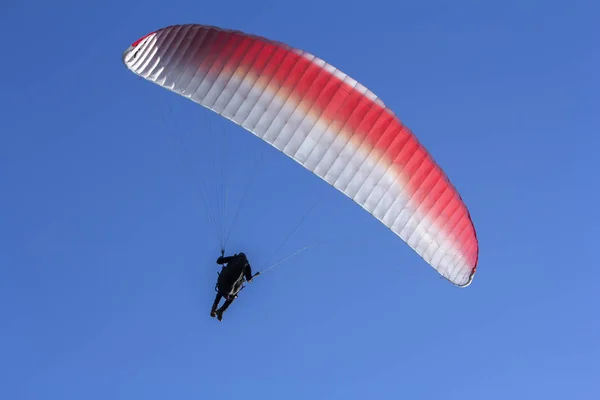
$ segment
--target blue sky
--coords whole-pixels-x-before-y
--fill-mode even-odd
[[[235,399],[441,399],[594,399],[600,397],[600,337],[597,248],[600,196],[597,161],[600,52],[597,45],[600,4],[593,1],[437,1],[301,2],[93,1],[4,2],[0,7],[0,29],[3,39],[0,152],[0,387],[5,399]],[[132,75],[121,63],[121,53],[138,37],[167,25],[189,22],[234,28],[280,40],[324,58],[376,92],[418,136],[449,175],[471,211],[481,244],[479,269],[472,286],[460,290],[444,280],[386,228],[339,193],[246,132],[191,103]],[[318,244],[251,283],[220,323],[208,315],[214,294],[219,244],[196,190],[197,178],[212,185],[219,180],[206,166],[225,160],[229,192],[226,221],[232,221],[237,205],[242,204],[228,244],[228,252],[244,251],[258,269],[311,243]],[[213,151],[224,132],[229,153],[223,158]],[[283,241],[314,204],[312,211],[288,241]],[[243,202],[245,184],[252,183]]]

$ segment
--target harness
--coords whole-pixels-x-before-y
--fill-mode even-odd
[[[244,270],[242,269],[241,275],[235,282],[233,286],[235,288],[241,279],[241,283],[233,294],[222,295],[228,300],[237,298],[239,293],[245,288],[244,282],[246,282]],[[220,293],[218,288],[219,282],[219,278],[223,269],[230,267],[228,262],[227,265],[222,268],[222,270],[217,272],[217,281],[215,285],[215,292]],[[251,277],[253,278],[261,274],[261,272],[257,272]],[[244,268],[248,265],[248,261],[246,259],[245,262]],[[222,257],[224,254],[224,250],[221,250]]]
[[[226,294],[228,295],[222,295],[227,299],[231,299],[231,298],[235,299],[238,298],[238,294],[247,286],[244,285],[245,279],[242,274],[241,278],[242,282],[237,291],[235,291],[232,295]],[[217,277],[217,282],[215,285],[215,290],[218,294],[219,293],[218,286],[218,279]],[[217,275],[220,276],[220,270],[218,273],[217,271]]]

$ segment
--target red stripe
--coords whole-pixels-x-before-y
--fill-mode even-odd
[[[134,48],[142,41],[146,38],[156,32],[152,32],[150,33],[149,33],[140,38],[131,44],[131,47]]]
[[[217,39],[212,43],[203,40],[201,46],[210,46],[207,56],[198,67],[207,70],[212,75],[225,71],[230,75],[237,68],[252,75],[247,78],[262,85],[269,83],[269,88],[278,91],[283,100],[289,96],[308,112],[319,118],[325,124],[332,123],[330,128],[337,132],[341,129],[351,133],[352,140],[359,143],[365,141],[365,145],[374,146],[405,176],[409,178],[406,189],[411,193],[420,211],[434,220],[434,224],[452,238],[474,270],[477,263],[478,251],[476,234],[467,209],[444,173],[409,129],[402,125],[400,120],[383,107],[377,104],[346,83],[304,57],[275,42],[237,32],[218,31]]]

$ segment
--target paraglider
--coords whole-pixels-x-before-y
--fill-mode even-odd
[[[243,287],[244,280],[251,283],[256,275],[252,276],[252,268],[244,252],[226,257],[222,254],[217,260],[217,264],[224,265],[219,275],[215,289],[217,293],[210,314],[211,318],[216,316],[220,322],[224,312],[233,302],[238,296],[238,294]],[[225,298],[225,302],[221,307],[217,309],[221,298]]]
[[[196,24],[168,26],[146,35],[132,44],[123,54],[123,61],[127,68],[140,77],[187,98],[234,122],[280,151],[350,198],[391,230],[445,278],[457,286],[466,287],[472,282],[477,266],[479,249],[477,237],[468,209],[446,175],[415,136],[377,96],[360,83],[318,57],[283,43],[237,31]]]

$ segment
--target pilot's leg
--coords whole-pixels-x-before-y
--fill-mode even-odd
[[[219,321],[221,321],[223,312],[230,306],[235,299],[235,296],[227,296],[225,301],[221,308],[216,311],[216,314]]]
[[[210,315],[211,317],[215,317],[216,315],[217,308],[222,296],[218,291],[213,304]]]

